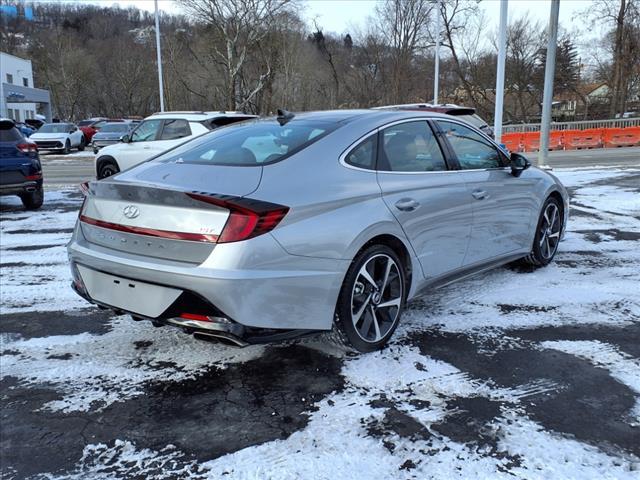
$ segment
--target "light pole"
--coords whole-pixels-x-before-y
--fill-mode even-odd
[[[436,39],[435,56],[434,89],[434,96],[433,101],[436,106],[438,104],[439,88],[439,63],[440,57],[439,53],[440,47],[441,14],[441,0],[437,0],[436,5]]]
[[[163,86],[162,63],[161,56],[160,33],[159,11],[158,8],[158,0],[155,0],[155,23],[156,37],[157,57],[158,75],[159,87],[160,107],[160,111],[164,113],[164,101]]]
[[[499,47],[497,68],[495,100],[494,123],[494,128],[495,140],[499,145],[501,142],[504,92],[505,69],[506,51],[506,36],[507,24],[508,0],[501,0],[499,34]]]
[[[548,32],[548,41],[545,70],[541,126],[540,145],[537,160],[538,166],[543,166],[547,164],[552,105],[553,95],[553,84],[555,68],[557,38],[558,30],[558,21],[560,0],[552,0],[550,12],[550,16]]]

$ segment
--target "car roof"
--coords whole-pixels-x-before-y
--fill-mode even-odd
[[[256,118],[256,115],[245,114],[241,112],[229,111],[207,111],[209,112],[201,111],[168,111],[164,112],[157,112],[144,119],[159,118],[174,118],[183,119],[189,121],[203,121],[223,117],[233,117],[252,118]]]
[[[475,109],[471,107],[461,106],[454,104],[439,104],[435,105],[426,103],[416,103],[412,104],[404,104],[375,107],[377,109],[392,109],[411,110],[428,111],[444,113],[451,115],[471,115],[475,114]]]

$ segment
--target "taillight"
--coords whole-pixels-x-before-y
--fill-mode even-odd
[[[25,176],[25,179],[29,181],[34,181],[43,179],[42,178],[42,172],[41,172],[34,174]]]
[[[21,152],[29,154],[30,153],[37,153],[38,151],[37,145],[34,143],[21,143],[16,146]]]
[[[288,213],[289,208],[284,206],[255,200],[240,198],[229,199],[199,194],[190,194],[186,194],[196,200],[215,205],[229,210],[229,216],[226,223],[217,239],[217,243],[229,243],[253,238],[273,230]]]

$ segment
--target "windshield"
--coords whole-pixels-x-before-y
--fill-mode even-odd
[[[487,124],[482,118],[475,114],[471,114],[473,115],[458,115],[457,118],[460,118],[466,121],[472,125],[478,128],[481,128],[487,126]]]
[[[62,123],[54,123],[50,124],[45,124],[39,129],[38,133],[68,133],[72,128],[70,124]]]
[[[184,144],[158,157],[156,161],[167,162],[179,162],[200,164],[223,165],[260,165],[279,161],[301,150],[336,129],[341,124],[334,122],[306,120],[293,120],[281,127],[275,119],[268,119],[244,123],[240,123],[219,129]]]
[[[128,132],[129,128],[128,124],[122,123],[108,123],[104,125],[100,128],[100,132],[106,133],[115,132],[121,132],[125,133]]]

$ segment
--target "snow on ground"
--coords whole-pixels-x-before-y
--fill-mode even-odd
[[[625,479],[640,478],[640,364],[638,358],[640,304],[640,169],[555,170],[572,193],[573,208],[567,235],[552,266],[534,271],[513,267],[499,269],[431,293],[411,303],[390,346],[381,352],[356,356],[344,355],[318,337],[291,345],[239,349],[200,342],[171,328],[154,329],[147,323],[96,312],[72,292],[64,247],[70,236],[81,200],[72,189],[47,192],[44,209],[38,212],[22,212],[17,200],[3,198],[0,203],[1,315],[2,374],[4,403],[15,415],[8,435],[15,440],[2,472],[9,478],[101,479],[124,478],[336,479],[475,478],[526,478]],[[70,452],[68,461],[45,459],[51,447]],[[77,419],[84,425],[64,436],[61,425]],[[18,450],[23,446],[30,460],[20,464]],[[24,328],[30,322],[53,333]]]

